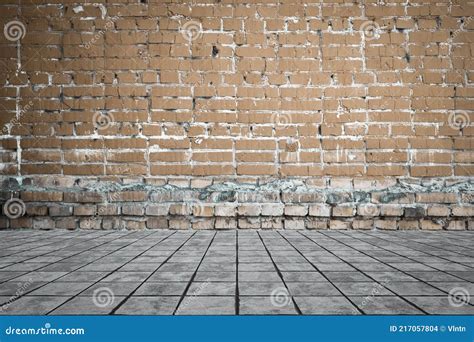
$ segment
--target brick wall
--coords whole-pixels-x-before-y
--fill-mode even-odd
[[[199,0],[189,1],[144,0],[96,0],[92,3],[74,1],[34,0],[2,0],[0,7],[0,18],[4,31],[0,38],[1,85],[0,102],[2,185],[0,196],[5,208],[0,227],[131,229],[153,228],[194,229],[224,228],[443,229],[471,229],[474,211],[472,185],[474,89],[474,2],[458,0],[274,1]]]

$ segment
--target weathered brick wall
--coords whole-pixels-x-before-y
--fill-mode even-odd
[[[92,3],[66,0],[1,0],[0,18],[4,31],[0,38],[1,85],[0,111],[2,174],[2,200],[5,216],[0,217],[0,227],[128,229],[152,228],[195,229],[221,228],[446,229],[472,229],[474,209],[472,192],[474,87],[474,2],[455,0],[346,1],[199,0],[189,1],[144,0],[96,0]]]

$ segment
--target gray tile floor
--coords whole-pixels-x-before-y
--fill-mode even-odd
[[[412,231],[379,232],[373,231],[73,231],[60,230],[47,231],[19,230],[0,232],[0,315],[75,315],[79,314],[152,315],[233,315],[288,314],[293,315],[346,314],[350,315],[375,314],[474,314],[474,231],[440,232]]]

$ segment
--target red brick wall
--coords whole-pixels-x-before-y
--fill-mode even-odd
[[[59,191],[65,212],[77,228],[80,200],[64,202],[64,192],[88,190],[95,193],[103,182],[115,183],[121,192],[125,183],[162,187],[168,185],[192,189],[194,181],[205,180],[209,185],[233,181],[235,192],[243,182],[260,186],[270,181],[283,192],[284,181],[297,188],[300,180],[306,189],[324,189],[324,198],[305,202],[298,198],[290,203],[324,203],[331,210],[323,226],[330,226],[329,218],[356,216],[359,203],[352,193],[358,189],[368,190],[368,203],[377,204],[370,189],[391,188],[403,193],[403,184],[418,184],[421,188],[413,188],[413,200],[403,204],[416,207],[416,193],[456,192],[458,197],[447,202],[448,218],[455,203],[466,210],[462,227],[468,227],[472,200],[462,197],[462,191],[471,191],[474,97],[474,2],[462,1],[264,1],[168,1],[96,0],[92,3],[45,0],[3,0],[0,9],[3,34],[0,38],[1,85],[0,112],[3,199],[20,196],[22,191]],[[37,227],[61,226],[51,214],[52,201],[48,196],[40,206],[34,199],[20,225],[34,225],[40,216],[49,223],[37,223]],[[147,227],[145,209],[152,199],[148,189],[140,211],[123,211],[124,202],[113,214],[120,220],[129,215],[137,222],[136,228]],[[327,192],[341,192],[352,191],[346,202],[328,203]],[[281,216],[304,216],[305,224],[295,224],[295,228],[307,227],[309,209],[283,212]],[[192,227],[195,217],[190,213],[167,212],[164,216],[183,215],[189,223],[177,226]],[[238,224],[240,200],[236,198],[232,215]],[[262,227],[261,213],[240,214],[259,219],[256,228]],[[342,228],[358,228],[344,218]],[[423,216],[428,216],[429,205],[422,201]],[[339,211],[337,203],[346,203],[351,209]],[[84,212],[97,217],[98,206]],[[169,201],[188,203],[177,195]],[[434,189],[425,184],[432,181],[438,185]],[[386,220],[378,210],[373,216]],[[221,202],[212,200],[213,208]]]

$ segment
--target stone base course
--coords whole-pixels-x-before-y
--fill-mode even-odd
[[[0,217],[0,228],[71,229],[227,229],[318,229],[405,230],[410,229],[433,230],[459,230],[474,229],[473,180],[435,180],[423,182],[416,180],[383,181],[379,180],[361,182],[356,179],[337,180],[338,188],[332,187],[332,179],[296,179],[256,181],[235,179],[226,181],[203,180],[199,182],[182,179],[175,180],[149,179],[119,182],[112,180],[74,182],[74,179],[64,178],[52,185],[40,177],[28,179],[19,184],[16,179],[8,178],[3,181],[1,198],[4,203],[13,198],[18,198],[25,206],[25,215],[15,219],[4,216]]]

